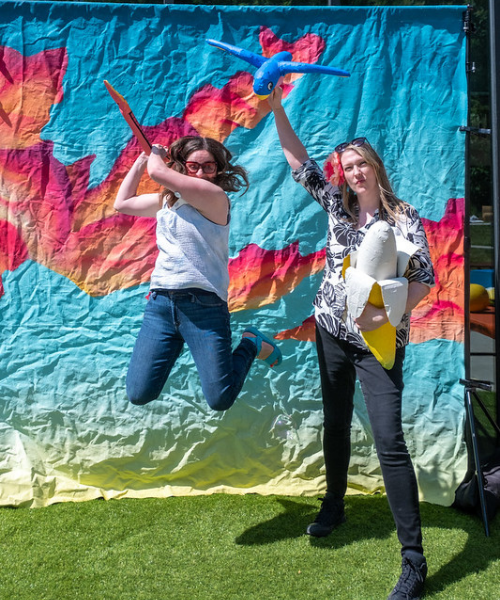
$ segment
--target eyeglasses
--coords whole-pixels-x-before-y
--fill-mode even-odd
[[[193,161],[187,161],[183,164],[185,164],[187,170],[189,174],[194,174],[198,173],[199,169],[202,169],[203,173],[208,174],[214,174],[217,169],[217,163],[214,161],[208,161],[204,163],[200,163]]]
[[[363,137],[359,137],[349,142],[345,142],[335,147],[335,152],[339,153],[339,154],[343,152],[350,146],[360,147],[366,144],[369,145],[367,138]]]

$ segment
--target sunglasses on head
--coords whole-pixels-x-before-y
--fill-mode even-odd
[[[335,151],[339,154],[343,152],[350,146],[360,147],[366,144],[369,145],[369,143],[366,137],[358,137],[360,138],[356,138],[349,142],[345,142],[336,146]]]
[[[193,161],[185,161],[184,163],[189,174],[194,174],[198,173],[199,169],[202,169],[203,173],[208,174],[214,174],[217,169],[217,163],[214,161],[208,161],[204,163],[200,163]]]

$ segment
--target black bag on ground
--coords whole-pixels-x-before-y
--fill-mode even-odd
[[[500,508],[500,449],[498,449],[486,464],[482,465],[482,469],[484,482],[484,494],[488,519],[492,519]],[[474,474],[472,478],[465,481],[460,484],[455,493],[455,500],[453,506],[465,512],[474,513],[480,516],[482,515],[481,510],[477,478]]]

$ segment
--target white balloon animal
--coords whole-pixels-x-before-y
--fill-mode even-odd
[[[405,311],[408,293],[408,281],[404,276],[410,257],[417,251],[418,247],[404,238],[397,229],[393,229],[386,221],[379,221],[370,227],[357,251],[352,252],[344,261],[344,275],[346,283],[347,307],[353,318],[358,318],[364,310],[368,302],[380,308],[385,307],[389,322],[372,331],[362,332],[362,336],[370,350],[385,369],[391,369],[394,364],[396,347],[396,328],[401,321]]]

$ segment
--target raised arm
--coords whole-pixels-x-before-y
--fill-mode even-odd
[[[136,159],[132,167],[123,180],[118,191],[114,204],[114,208],[119,212],[129,215],[134,216],[155,217],[157,212],[161,207],[161,199],[159,193],[154,193],[137,195],[137,189],[140,181],[146,169],[148,157],[144,152]]]
[[[225,192],[217,185],[202,178],[192,177],[178,172],[165,165],[166,149],[159,145],[153,145],[147,166],[150,177],[173,192],[179,192],[183,199],[195,208],[208,219],[220,225],[226,225],[228,219],[229,201]]]
[[[274,114],[276,126],[283,151],[290,166],[294,170],[298,168],[309,159],[307,151],[290,124],[288,117],[282,104],[282,88],[277,86],[267,100]]]

